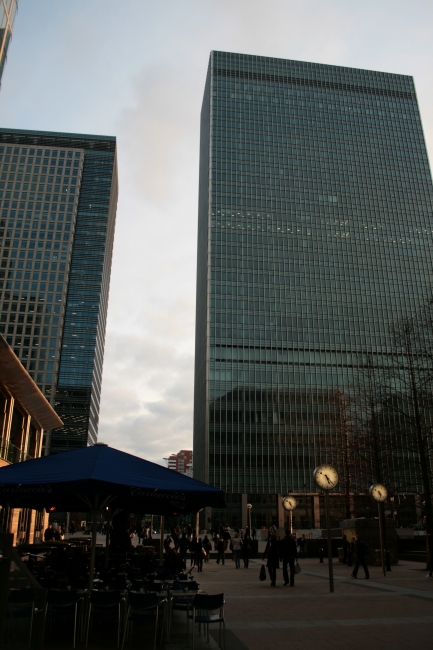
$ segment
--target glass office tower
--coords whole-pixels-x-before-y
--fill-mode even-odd
[[[64,422],[64,427],[48,434],[45,440],[45,454],[75,449],[96,442],[97,438],[105,333],[118,189],[115,137],[0,129],[0,331]]]
[[[18,7],[18,0],[0,0],[0,83],[6,60],[8,47],[12,34],[13,25]]]
[[[315,492],[311,473],[324,456],[323,442],[331,392],[348,384],[360,352],[370,351],[378,363],[386,350],[386,330],[398,315],[417,307],[428,292],[432,266],[433,196],[431,177],[413,79],[409,76],[221,52],[211,52],[201,115],[194,429],[194,476],[227,491],[231,514],[220,515],[239,524],[250,501],[255,525],[278,523],[278,494]]]

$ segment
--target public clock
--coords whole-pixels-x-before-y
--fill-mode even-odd
[[[283,500],[283,508],[288,511],[293,511],[297,506],[297,500],[292,496],[285,496]]]
[[[324,464],[317,467],[314,472],[313,477],[317,485],[324,490],[330,490],[335,487],[338,483],[338,472],[332,465]]]
[[[379,483],[373,485],[369,488],[369,492],[371,497],[378,502],[382,502],[386,501],[388,494],[387,490],[385,486]]]

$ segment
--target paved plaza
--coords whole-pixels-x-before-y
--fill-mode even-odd
[[[277,648],[335,650],[407,650],[433,647],[433,579],[426,579],[427,571],[422,563],[403,561],[383,578],[380,567],[370,567],[370,579],[366,581],[361,567],[356,581],[350,577],[351,568],[334,561],[335,593],[329,593],[327,560],[321,565],[318,559],[299,559],[302,571],[296,578],[294,589],[283,585],[282,570],[277,571],[277,587],[271,588],[269,578],[264,582],[258,581],[262,560],[251,560],[249,569],[237,569],[227,553],[225,565],[217,565],[215,559],[206,564],[202,573],[192,572],[201,588],[211,594],[224,593],[226,601],[227,650],[265,650]],[[185,612],[174,612],[171,641],[162,645],[167,650],[187,650]],[[115,647],[114,627],[109,624],[105,630],[94,630],[88,650],[108,650]],[[135,629],[133,643],[125,645],[125,650],[147,650],[152,648],[152,628]],[[61,634],[47,639],[44,648],[48,650],[70,647],[68,641]],[[196,639],[195,650],[215,650],[218,636],[216,626],[208,645],[203,637]],[[79,643],[76,648],[84,647]]]
[[[329,594],[328,563],[320,564],[317,559],[300,560],[302,571],[296,578],[295,587],[283,586],[282,571],[277,571],[277,588],[272,588],[269,581],[259,582],[260,560],[251,561],[249,569],[235,569],[234,562],[228,560],[224,566],[209,562],[198,576],[201,588],[211,593],[225,592],[226,598],[227,650],[265,650],[273,648],[287,648],[303,650],[311,648],[327,649],[376,650],[423,648],[433,648],[433,580],[427,579],[424,564],[403,562],[383,579],[380,568],[372,567],[370,580],[364,580],[362,567],[356,581],[350,577],[350,568],[334,561],[335,593]],[[186,643],[170,647],[186,647]],[[210,642],[214,649],[218,644]]]

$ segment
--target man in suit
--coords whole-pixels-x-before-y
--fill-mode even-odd
[[[295,561],[298,555],[296,541],[291,534],[289,529],[286,529],[285,536],[280,543],[280,553],[283,563],[283,577],[285,587],[288,583],[292,587],[294,586],[295,566]],[[288,568],[288,564],[290,567],[290,583],[289,583]]]

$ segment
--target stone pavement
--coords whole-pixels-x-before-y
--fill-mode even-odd
[[[234,562],[227,556],[225,566],[219,565],[213,560],[204,564],[203,573],[192,572],[201,588],[211,594],[224,593],[226,601],[227,650],[267,650],[278,648],[306,650],[311,648],[339,650],[410,650],[414,648],[433,649],[433,579],[427,579],[424,564],[404,561],[383,578],[380,567],[370,567],[371,580],[365,580],[361,568],[356,581],[350,577],[351,568],[334,561],[335,593],[329,593],[327,560],[321,565],[317,559],[300,559],[302,571],[295,579],[295,588],[283,587],[282,570],[277,571],[277,588],[272,588],[268,579],[264,582],[259,581],[260,560],[251,560],[249,569],[235,569]],[[187,650],[186,629],[186,616],[184,612],[174,612],[173,633],[169,643],[163,645],[164,650]],[[89,644],[89,650],[108,650],[116,647],[114,621],[101,630],[95,630]],[[132,643],[125,645],[125,650],[151,650],[153,645],[152,628],[137,626]],[[47,639],[43,650],[62,650],[71,647],[69,634],[62,635],[61,628]],[[208,645],[203,636],[196,639],[195,650],[216,650],[218,634],[216,625]],[[84,648],[79,642],[76,650]]]
[[[426,569],[419,563],[403,562],[384,578],[379,567],[371,568],[371,580],[365,580],[361,568],[357,581],[350,577],[351,568],[334,561],[335,593],[329,593],[328,565],[319,563],[317,559],[300,560],[302,571],[295,579],[295,588],[283,587],[282,570],[277,571],[277,588],[272,588],[269,581],[259,582],[260,560],[251,561],[249,570],[243,568],[236,570],[231,559],[223,566],[212,561],[204,565],[203,573],[197,575],[201,588],[210,593],[224,593],[226,598],[227,650],[264,650],[275,648],[307,649],[311,647],[358,650],[392,650],[433,647],[433,579],[426,579]],[[215,642],[210,644],[212,648],[218,647]],[[175,646],[186,648],[186,644]]]

